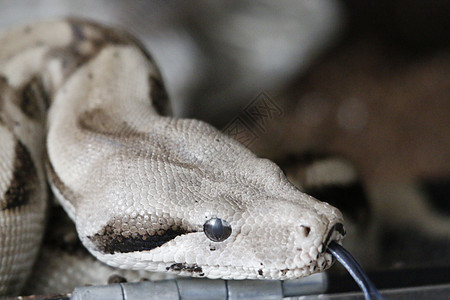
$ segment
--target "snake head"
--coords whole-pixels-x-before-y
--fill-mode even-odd
[[[77,207],[77,227],[83,243],[97,258],[115,267],[177,273],[186,276],[232,279],[285,279],[302,277],[325,270],[334,262],[326,249],[330,241],[340,241],[344,234],[342,214],[335,208],[301,192],[288,181],[278,166],[269,160],[258,158],[239,143],[223,135],[207,124],[193,120],[170,121],[171,130],[177,130],[176,139],[170,140],[171,132],[164,126],[166,136],[163,148],[171,151],[169,155],[164,154],[158,155],[156,150],[140,159],[127,161],[122,158],[121,165],[110,163],[107,167],[97,171],[109,180],[95,186],[97,195],[106,193],[100,214],[89,205]]]

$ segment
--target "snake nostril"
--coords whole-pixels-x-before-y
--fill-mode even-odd
[[[308,226],[302,225],[300,227],[302,230],[302,234],[303,232],[304,237],[308,237],[311,230],[312,229]]]

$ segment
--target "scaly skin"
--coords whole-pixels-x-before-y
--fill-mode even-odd
[[[28,86],[34,87],[26,103],[48,99],[49,110],[47,120],[47,173],[53,192],[76,225],[79,236],[85,247],[100,260],[112,266],[153,271],[167,271],[188,276],[235,279],[253,278],[264,279],[280,279],[297,278],[325,270],[332,264],[331,255],[324,251],[331,240],[340,240],[343,234],[342,215],[338,210],[301,192],[289,183],[279,168],[273,162],[258,158],[241,144],[202,121],[172,118],[169,114],[170,108],[159,72],[152,59],[131,36],[88,22],[74,19],[36,24],[8,32],[1,38],[0,75],[3,79],[2,107],[9,106],[8,113],[27,115],[28,110],[16,103],[24,103],[24,93],[17,92]],[[204,232],[204,223],[215,218],[222,219],[232,232],[220,241],[212,241]],[[12,141],[33,139],[28,132],[24,134],[7,124],[8,134],[13,136]],[[36,154],[33,161],[37,169],[42,169],[42,160]],[[15,98],[3,97],[5,89],[16,94]],[[13,174],[10,154],[6,173]],[[7,187],[12,177],[2,176],[3,184]],[[27,142],[26,147],[38,147],[39,142]],[[0,249],[4,248],[6,242],[0,241]],[[7,232],[0,234],[13,235],[19,233]]]

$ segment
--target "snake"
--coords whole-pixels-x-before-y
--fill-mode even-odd
[[[345,234],[342,214],[337,208],[313,198],[291,184],[278,166],[270,160],[258,157],[241,143],[201,120],[174,117],[161,74],[153,58],[136,38],[124,31],[82,19],[69,18],[40,22],[7,30],[0,38],[0,295],[19,293],[37,257],[48,214],[50,193],[54,196],[74,223],[79,237],[85,248],[101,262],[117,268],[163,272],[185,276],[230,279],[290,279],[303,277],[326,270],[335,260],[327,250],[329,243],[340,243]]]

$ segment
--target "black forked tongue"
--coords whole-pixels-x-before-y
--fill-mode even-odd
[[[377,299],[379,300],[384,299],[378,291],[375,286],[370,280],[367,275],[362,268],[349,252],[335,241],[331,241],[329,245],[327,251],[331,253],[347,270],[362,290],[364,294],[366,300]]]

